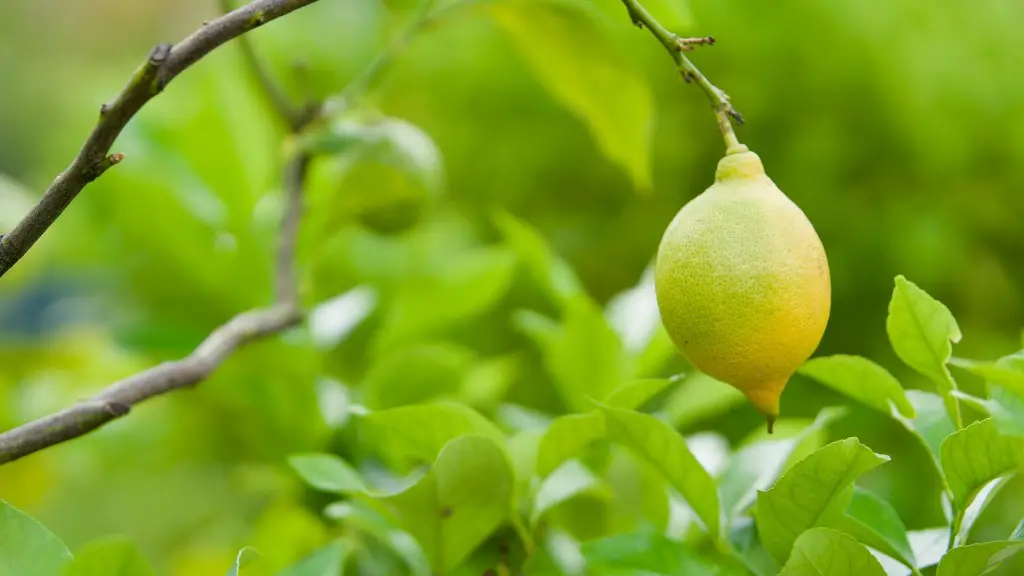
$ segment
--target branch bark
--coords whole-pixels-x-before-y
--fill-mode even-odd
[[[109,153],[111,146],[132,117],[151,99],[158,94],[181,72],[224,43],[264,24],[318,0],[256,0],[206,24],[174,46],[162,44],[154,48],[145,62],[135,72],[125,88],[112,102],[101,106],[99,120],[80,151],[68,167],[56,177],[39,202],[12,231],[0,237],[0,278],[13,267],[56,220],[83,188],[121,160],[123,155]]]

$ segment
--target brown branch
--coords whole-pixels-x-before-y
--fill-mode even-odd
[[[224,43],[270,21],[318,0],[256,0],[206,24],[174,46],[162,44],[154,48],[142,66],[138,68],[125,88],[111,103],[100,106],[100,119],[80,151],[71,163],[52,183],[39,202],[14,229],[0,238],[0,277],[17,263],[56,220],[84,187],[121,159],[120,154],[108,154],[111,146],[132,117],[151,99],[158,94],[181,72]]]

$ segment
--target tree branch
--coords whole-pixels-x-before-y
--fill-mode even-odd
[[[318,0],[256,0],[208,23],[175,45],[161,44],[154,48],[145,62],[136,71],[125,88],[111,103],[101,106],[99,121],[74,160],[52,183],[39,202],[14,229],[0,238],[0,278],[13,267],[56,220],[83,188],[121,160],[121,154],[109,154],[110,147],[133,116],[151,99],[158,94],[181,72],[224,43],[270,21]]]
[[[622,0],[634,24],[648,29],[652,34],[664,47],[673,59],[686,82],[695,82],[707,96],[715,113],[718,126],[726,145],[727,152],[747,149],[737,140],[730,118],[741,124],[743,119],[739,112],[733,107],[727,94],[709,81],[683,53],[692,50],[695,45],[714,45],[714,37],[698,38],[681,38],[664,27],[646,10],[638,0]]]

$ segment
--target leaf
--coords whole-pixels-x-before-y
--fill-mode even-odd
[[[802,443],[825,428],[841,415],[843,411],[826,409],[821,411],[816,419],[809,425],[790,438],[781,437],[782,426],[770,437],[744,445],[730,457],[725,469],[717,480],[723,508],[729,526],[746,511],[749,506],[755,502],[758,491],[768,489],[784,471],[784,467]]]
[[[739,559],[748,570],[757,576],[777,576],[780,570],[779,565],[763,547],[757,534],[754,522],[748,517],[744,517],[742,522],[737,522],[729,534],[729,540]]]
[[[915,370],[931,379],[947,402],[947,407],[954,422],[959,422],[959,412],[955,401],[948,396],[957,386],[946,365],[950,360],[953,343],[959,342],[961,334],[958,324],[947,308],[900,274],[895,280],[895,287],[890,303],[886,326],[891,345],[902,361]]]
[[[338,117],[321,129],[304,135],[300,145],[308,151],[319,154],[343,155],[349,163],[371,161],[386,165],[410,175],[426,189],[436,191],[444,187],[444,176],[442,156],[432,138],[416,125],[401,119],[387,117],[371,111],[359,111]]]
[[[403,284],[387,312],[379,336],[382,348],[392,347],[425,336],[442,332],[487,310],[506,294],[513,278],[515,259],[511,252],[503,248],[486,247],[475,249],[435,268],[428,275]]]
[[[409,568],[412,576],[429,576],[430,570],[426,557],[421,547],[409,533],[397,529],[385,518],[368,504],[357,500],[350,500],[332,503],[324,509],[324,515],[328,518],[338,521],[372,536],[393,551]]]
[[[785,563],[796,540],[805,530],[836,522],[848,507],[853,493],[852,485],[857,478],[887,461],[888,457],[874,453],[854,437],[829,444],[797,463],[779,479],[771,489],[759,493],[755,509],[758,532],[765,548],[780,563]]]
[[[358,473],[349,464],[339,457],[332,454],[320,453],[303,453],[291,455],[288,459],[289,466],[308,484],[321,491],[346,494],[365,491],[366,487]]]
[[[535,526],[547,511],[568,500],[578,495],[591,492],[597,490],[600,485],[600,480],[585,466],[576,460],[568,460],[544,479],[536,493],[530,519],[530,525]]]
[[[936,565],[946,552],[949,540],[950,530],[948,526],[908,532],[908,539],[920,568]]]
[[[605,417],[600,411],[594,411],[589,413],[564,415],[554,420],[541,438],[537,455],[537,474],[544,478],[565,461],[575,456],[591,443],[605,437]]]
[[[721,511],[717,486],[712,478],[688,448],[685,439],[666,423],[652,416],[625,410],[603,407],[609,439],[624,445],[657,469],[685,500],[702,521],[708,533],[717,539],[721,537]]]
[[[351,550],[344,542],[337,541],[315,551],[295,565],[278,572],[276,576],[337,576],[341,571],[346,558]]]
[[[366,407],[377,410],[417,403],[440,397],[452,396],[458,391],[474,360],[474,353],[467,348],[446,342],[430,342],[384,351],[373,363],[367,372],[362,387]]]
[[[992,419],[986,419],[974,423],[946,438],[941,447],[941,464],[953,497],[953,502],[957,510],[964,510],[973,500],[978,492],[990,481],[1024,467],[1024,438],[1007,436],[1000,433]]]
[[[497,211],[493,217],[494,223],[509,246],[537,283],[559,304],[564,304],[585,294],[582,284],[571,267],[566,262],[553,252],[544,237],[535,229],[523,221],[504,211]]]
[[[103,539],[91,542],[77,550],[73,564],[66,565],[64,572],[65,576],[151,576],[155,573],[130,539],[122,537],[108,537]]]
[[[687,376],[666,401],[663,410],[666,419],[674,428],[684,428],[702,420],[722,414],[745,402],[745,397],[739,390],[702,373],[694,372]]]
[[[618,534],[582,543],[580,549],[585,560],[589,574],[609,574],[637,575],[646,574],[666,576],[698,576],[718,574],[718,572],[697,559],[681,542],[672,540],[661,534],[648,532],[638,533]]]
[[[942,398],[933,394],[917,390],[908,390],[906,394],[908,399],[915,409],[916,416],[912,419],[905,418],[897,412],[892,415],[898,421],[920,441],[931,457],[937,471],[941,474],[942,470],[939,462],[941,446],[944,439],[953,433],[956,429],[947,412]]]
[[[650,138],[653,126],[653,105],[649,89],[621,54],[612,49],[613,44],[588,3],[513,0],[492,4],[491,14],[541,82],[559,102],[586,123],[601,150],[610,159],[625,169],[638,189],[647,190],[651,187],[650,165]]]
[[[971,530],[974,524],[981,515],[994,500],[998,494],[1011,480],[1011,476],[1004,476],[985,484],[978,492],[973,501],[963,512],[959,528],[959,532],[956,536],[953,545],[958,546],[965,544],[969,538]]]
[[[885,576],[884,570],[867,548],[850,536],[835,530],[820,527],[810,529],[802,533],[795,541],[792,554],[778,576]]]
[[[1006,389],[994,387],[991,391],[992,400],[987,402],[992,417],[1001,433],[1020,437],[1024,436],[1024,398]]]
[[[400,407],[371,413],[362,418],[362,429],[371,445],[375,447],[382,456],[391,461],[410,459],[421,462],[432,462],[448,441],[460,436],[475,435],[490,438],[500,445],[504,444],[504,435],[497,426],[474,410],[462,404],[446,402],[438,402]]]
[[[832,527],[856,538],[859,541],[899,561],[908,567],[916,567],[916,561],[907,534],[906,528],[895,509],[887,502],[874,493],[855,486],[852,499],[846,510],[845,515]]]
[[[583,412],[593,408],[593,402],[603,398],[627,381],[628,371],[627,359],[621,342],[609,325],[598,307],[586,297],[571,301],[566,308],[561,330],[545,351],[545,364],[552,375],[567,406],[574,411]]]
[[[257,551],[250,547],[246,546],[239,550],[236,556],[235,561],[230,570],[228,571],[226,576],[240,576],[242,567],[246,565],[249,561],[247,558],[251,558],[259,555]]]
[[[979,576],[989,573],[995,569],[1004,561],[1024,549],[1024,542],[1018,541],[997,541],[980,543],[954,548],[947,553],[939,563],[936,576]]]
[[[950,363],[983,378],[989,383],[1013,392],[1018,396],[1024,397],[1024,350],[1001,358],[993,362],[978,361],[959,358],[952,358]]]
[[[0,500],[0,567],[2,576],[52,576],[60,573],[64,566],[72,559],[72,555],[58,538],[32,517]]]
[[[631,410],[639,408],[671,384],[677,380],[673,378],[651,378],[633,380],[616,388],[604,399],[604,403],[610,407]]]
[[[847,355],[836,355],[811,359],[800,368],[798,372],[887,415],[891,413],[891,402],[904,417],[914,418],[915,414],[914,407],[907,398],[901,384],[886,369],[863,357]]]
[[[454,439],[444,446],[429,472],[416,483],[401,493],[381,499],[396,515],[404,529],[411,533],[421,545],[435,572],[446,573],[457,565],[495,530],[508,516],[512,503],[514,476],[503,450],[492,439],[476,436],[469,436]]]

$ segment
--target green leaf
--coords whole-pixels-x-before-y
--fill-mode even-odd
[[[504,435],[497,426],[474,410],[462,404],[446,402],[438,402],[400,407],[371,413],[362,418],[362,429],[368,440],[383,457],[393,462],[409,459],[420,462],[432,462],[444,446],[451,440],[460,436],[475,435],[489,438],[500,445],[504,445]]]
[[[1011,476],[1004,476],[987,483],[979,490],[972,503],[963,512],[959,528],[959,532],[956,536],[954,542],[954,546],[959,546],[965,544],[969,538],[972,529],[974,524],[981,515],[996,498],[998,494],[1011,480]]]
[[[258,552],[253,548],[246,546],[239,550],[236,556],[235,561],[231,568],[228,572],[226,576],[240,576],[242,567],[249,563],[251,558],[259,556]]]
[[[514,476],[503,450],[490,439],[477,436],[467,436],[455,439],[445,445],[428,473],[415,484],[401,493],[381,499],[394,513],[403,527],[417,539],[430,561],[435,572],[445,573],[455,567],[507,518],[512,504]]]
[[[777,576],[780,570],[779,565],[764,548],[759,538],[753,521],[748,518],[744,518],[744,522],[737,522],[735,527],[729,532],[729,540],[739,559],[747,569],[756,576]]]
[[[1024,437],[1024,397],[1019,396],[1007,389],[995,388],[991,390],[992,399],[987,404],[992,417],[1001,433],[1009,435]]]
[[[851,501],[854,480],[887,461],[889,457],[876,454],[853,437],[824,446],[796,464],[779,479],[771,489],[759,493],[755,509],[758,532],[764,546],[780,564],[785,562],[796,540],[805,530],[834,523],[841,517]]]
[[[366,407],[376,410],[390,408],[426,401],[434,398],[452,396],[458,391],[474,360],[474,353],[465,347],[443,342],[430,342],[384,351],[373,363],[367,372],[362,388]]]
[[[836,355],[811,359],[799,369],[799,373],[814,379],[839,392],[870,407],[889,415],[893,404],[902,415],[908,418],[914,418],[915,414],[913,406],[907,398],[901,385],[887,370],[866,358],[848,355]]]
[[[757,491],[769,488],[783,472],[786,464],[802,444],[825,428],[845,412],[834,409],[826,409],[821,411],[816,419],[810,424],[791,437],[787,438],[782,436],[784,426],[780,426],[772,436],[744,445],[731,456],[724,470],[717,480],[728,527],[755,502]]]
[[[292,455],[288,459],[288,464],[307,484],[321,491],[337,493],[351,493],[364,492],[366,488],[359,474],[349,464],[339,457],[332,454],[320,453],[304,453]]]
[[[662,410],[667,421],[675,428],[684,428],[702,420],[722,414],[745,402],[745,397],[739,390],[700,372],[694,372],[686,376],[681,385],[673,391]]]
[[[657,469],[679,493],[694,510],[712,537],[716,539],[722,537],[721,526],[722,511],[720,507],[718,490],[713,479],[693,455],[682,436],[666,423],[652,416],[625,410],[604,407],[608,438],[624,445]]]
[[[913,419],[908,419],[897,413],[892,414],[896,419],[919,440],[931,457],[937,471],[941,474],[940,455],[941,446],[944,439],[953,433],[956,429],[947,412],[942,398],[933,394],[917,390],[908,390],[906,394],[908,399],[914,407],[916,415]]]
[[[577,455],[587,446],[593,442],[605,437],[605,417],[600,411],[594,411],[589,413],[564,415],[554,420],[541,438],[537,455],[537,473],[542,477],[546,476],[567,460]]]
[[[64,566],[72,559],[72,555],[58,538],[32,517],[0,500],[0,576],[52,576],[60,573]]]
[[[900,274],[895,280],[895,287],[890,303],[886,326],[891,345],[902,361],[915,370],[932,380],[947,403],[947,408],[954,422],[959,422],[959,411],[955,401],[949,395],[957,386],[947,367],[952,351],[952,344],[961,340],[961,333],[955,318],[946,307]]]
[[[109,537],[99,540],[93,541],[77,550],[73,564],[66,565],[64,572],[65,576],[151,576],[155,573],[130,539],[122,537]]]
[[[619,534],[585,542],[580,547],[588,569],[588,574],[656,575],[667,576],[709,576],[720,573],[700,561],[688,551],[682,542],[672,540],[661,534],[651,532]]]
[[[429,274],[403,284],[387,312],[379,335],[380,346],[386,348],[445,331],[487,310],[506,294],[513,278],[515,258],[511,252],[503,248],[486,247],[473,250],[436,267]]]
[[[778,576],[886,576],[883,568],[866,547],[850,536],[835,530],[820,527],[810,529],[802,533],[795,541],[792,554]]]
[[[325,508],[324,513],[326,517],[337,521],[371,536],[394,552],[406,564],[413,576],[429,576],[430,572],[428,561],[420,545],[409,533],[397,529],[368,503],[353,499],[341,502],[335,502]]]
[[[1024,549],[1024,542],[1018,541],[997,541],[980,543],[954,548],[943,557],[939,564],[936,576],[979,576],[989,573],[994,570],[1004,561]]]
[[[651,187],[650,165],[650,138],[653,125],[653,105],[649,90],[632,66],[612,48],[614,44],[589,3],[513,0],[491,4],[492,15],[542,83],[558,101],[587,124],[599,147],[608,158],[625,168],[638,189],[647,190]]]
[[[604,403],[610,407],[631,410],[639,408],[675,381],[675,378],[650,378],[648,379],[637,379],[622,385],[615,389],[604,399]]]
[[[544,352],[547,369],[552,375],[567,406],[574,411],[584,412],[593,408],[593,402],[603,398],[627,381],[628,362],[622,343],[608,324],[600,309],[586,297],[571,301],[566,308],[561,330]]]
[[[846,510],[844,517],[833,527],[855,538],[859,541],[897,560],[911,568],[916,566],[916,561],[908,539],[906,527],[891,504],[872,492],[855,486],[852,499]]]
[[[343,542],[338,541],[317,550],[296,564],[277,573],[277,576],[337,576],[341,571],[346,558],[350,552],[349,547]]]
[[[976,494],[989,482],[999,477],[1021,469],[1024,465],[1024,438],[1009,436],[1000,433],[992,419],[986,419],[974,423],[946,438],[941,447],[941,461],[956,509],[962,511],[972,502]]]
[[[494,222],[507,244],[517,255],[520,261],[527,269],[536,283],[542,287],[556,303],[563,304],[585,295],[582,284],[570,266],[566,262],[553,252],[544,237],[534,228],[504,211],[498,211],[493,215]]]
[[[950,363],[983,378],[989,383],[1006,389],[1013,392],[1018,396],[1024,397],[1024,350],[1004,357],[992,362],[980,361],[958,358],[952,358]]]
[[[598,491],[602,482],[585,466],[576,460],[568,460],[544,479],[536,493],[530,519],[530,525],[536,526],[546,512],[560,504],[578,495]]]

